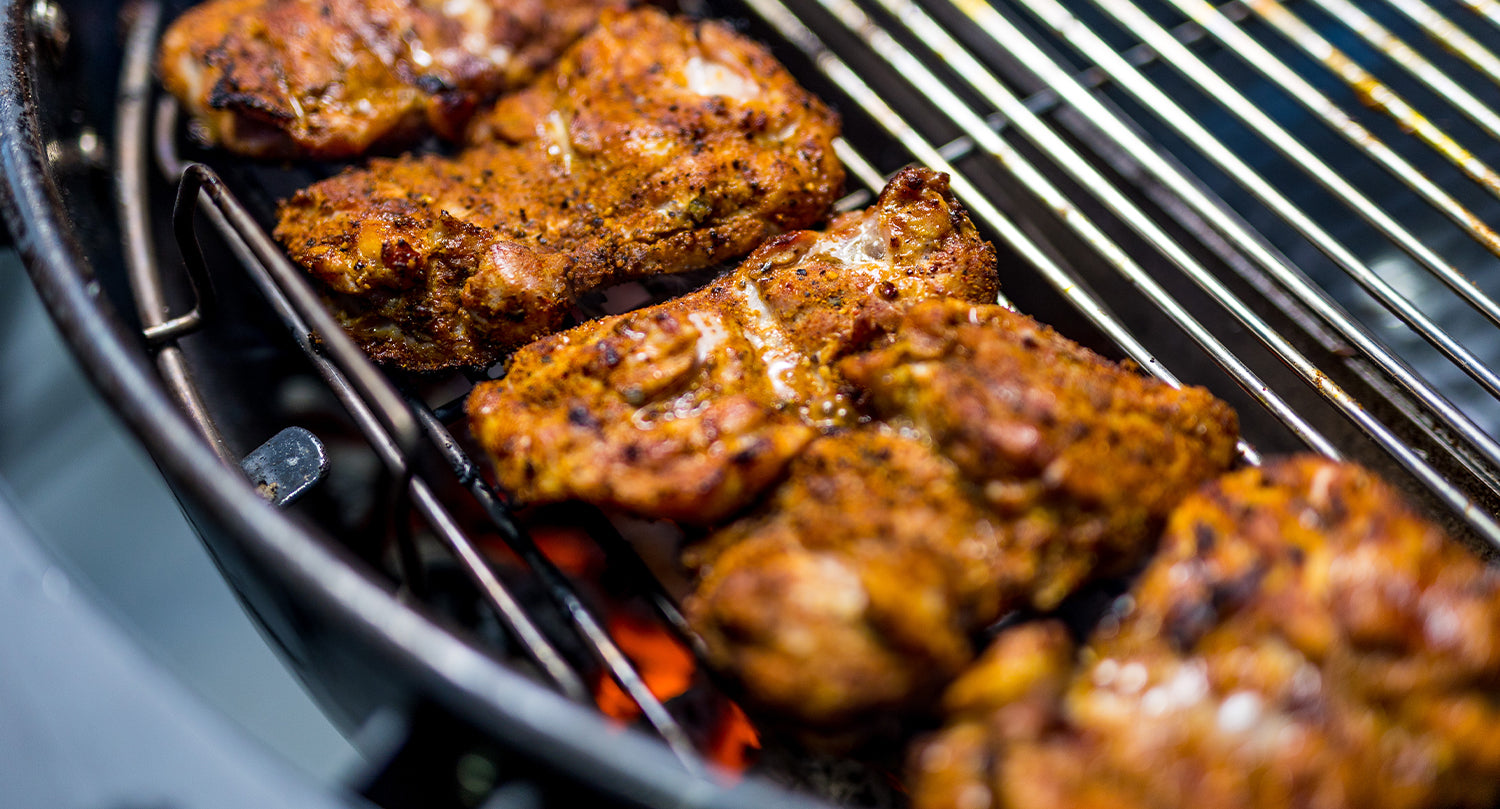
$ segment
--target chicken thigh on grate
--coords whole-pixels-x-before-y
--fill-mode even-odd
[[[1160,552],[1116,614],[1076,658],[1063,631],[1038,624],[1011,631],[947,692],[950,725],[914,755],[913,803],[921,809],[976,805],[1010,809],[1089,807],[1490,807],[1500,790],[1500,743],[1492,730],[1500,723],[1500,574],[1409,510],[1395,491],[1359,467],[1305,456],[1231,474],[1201,490],[1174,511]]]
[[[577,294],[632,278],[704,268],[747,252],[766,238],[819,221],[839,193],[844,175],[832,149],[838,118],[792,79],[766,50],[717,23],[674,18],[656,9],[605,15],[600,24],[524,91],[507,97],[474,126],[473,144],[454,158],[429,155],[378,160],[311,186],[282,203],[276,235],[318,281],[347,331],[377,359],[415,370],[489,365],[507,350],[561,327]]]

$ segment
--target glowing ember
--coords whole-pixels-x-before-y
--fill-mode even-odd
[[[625,654],[633,662],[651,693],[663,702],[684,694],[692,685],[696,664],[689,650],[658,622],[623,611],[616,611],[608,619],[608,629]],[[738,706],[726,699],[718,699],[718,713],[711,721],[703,754],[707,759],[733,771],[742,771],[751,763],[751,751],[760,747],[758,734]],[[630,721],[639,716],[639,708],[608,675],[602,675],[595,689],[595,700],[604,714],[620,721]]]
[[[697,664],[690,650],[656,617],[631,608],[609,596],[598,587],[606,567],[606,559],[599,546],[579,528],[543,524],[530,526],[530,536],[540,551],[576,584],[593,593],[605,617],[606,629],[637,670],[648,690],[662,703],[680,697],[696,685]],[[748,768],[761,744],[756,730],[736,704],[710,690],[705,695],[712,707],[705,711],[706,722],[693,729],[701,742],[703,757],[727,769],[738,773]],[[594,698],[602,714],[625,724],[640,718],[640,707],[605,673],[601,672],[594,688]],[[492,561],[510,567],[524,567],[499,537],[489,537],[482,547]]]
[[[573,576],[596,581],[601,574],[605,565],[604,555],[583,530],[570,527],[540,526],[531,529],[531,539],[544,556],[559,569]],[[483,543],[486,554],[493,560],[514,567],[522,567],[519,559],[499,537],[490,537]]]
[[[734,771],[743,771],[752,761],[751,750],[759,750],[761,746],[758,733],[738,706],[727,700],[723,700],[724,709],[705,754],[708,759]]]
[[[691,653],[666,630],[650,620],[624,612],[616,612],[607,619],[608,630],[624,653],[635,665],[651,693],[663,702],[680,695],[690,686],[695,666]],[[596,690],[596,702],[605,714],[618,720],[630,720],[639,715],[639,707],[607,676],[602,676]]]
[[[532,538],[542,553],[560,569],[574,575],[597,579],[604,567],[604,557],[597,544],[582,530],[574,528],[556,528],[533,529]]]

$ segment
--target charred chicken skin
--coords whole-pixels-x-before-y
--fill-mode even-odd
[[[825,232],[801,231],[773,239],[708,287],[666,303],[585,324],[526,346],[513,356],[503,379],[478,386],[468,403],[472,433],[493,458],[500,485],[522,502],[537,503],[576,499],[645,516],[701,525],[716,523],[739,510],[780,477],[785,467],[824,428],[855,422],[857,416],[832,363],[871,335],[896,326],[905,308],[917,301],[946,295],[973,302],[993,301],[998,291],[992,253],[949,192],[946,177],[920,168],[900,171],[870,209],[837,217]]]
[[[1008,611],[1027,606],[1049,609],[1089,578],[1130,568],[1146,556],[1169,509],[1200,484],[1229,466],[1238,428],[1233,410],[1200,388],[1178,390],[1102,359],[1023,315],[995,306],[945,299],[917,303],[875,348],[843,360],[838,367],[887,423],[820,439],[791,464],[786,481],[761,508],[718,532],[686,556],[702,577],[686,608],[716,664],[739,679],[752,701],[804,726],[836,729],[863,720],[930,707],[932,695],[974,657],[970,637]]]
[[[263,157],[343,158],[358,155],[373,146],[405,142],[427,130],[456,140],[478,105],[527,81],[595,23],[602,9],[625,7],[624,0],[210,0],[185,12],[163,35],[157,66],[166,86],[202,124],[210,141],[241,154]]]
[[[455,158],[430,156],[380,159],[302,190],[283,204],[276,233],[291,255],[319,280],[345,327],[376,359],[414,370],[489,365],[505,351],[561,327],[576,294],[631,278],[703,268],[744,253],[769,237],[817,222],[838,194],[844,178],[831,146],[838,129],[836,116],[800,86],[764,49],[716,23],[672,18],[654,8],[609,15],[525,91],[506,97],[474,127],[475,143]]]
[[[1306,456],[1228,475],[1185,501],[1172,515],[1164,544],[1114,621],[1108,621],[1076,661],[1064,632],[1046,625],[1023,627],[1003,637],[946,695],[953,723],[914,755],[914,805],[927,809],[982,805],[1009,809],[1073,807],[1493,807],[1500,791],[1500,701],[1500,574],[1411,512],[1388,486],[1360,468]]]

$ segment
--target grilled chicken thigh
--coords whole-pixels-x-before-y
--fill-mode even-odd
[[[685,606],[716,667],[739,680],[755,706],[795,720],[799,727],[833,732],[872,718],[895,718],[924,701],[971,659],[970,632],[997,617],[1002,604],[1015,604],[1028,584],[1019,578],[1026,562],[1007,548],[1003,529],[953,463],[923,440],[874,424],[816,439],[791,463],[786,479],[761,507],[688,550],[685,560],[701,577]]]
[[[508,349],[561,327],[574,297],[582,291],[641,276],[702,268],[746,252],[769,236],[808,225],[821,218],[840,190],[843,174],[831,148],[838,120],[760,47],[716,23],[671,18],[656,9],[609,15],[524,92],[508,96],[476,127],[477,142],[455,158],[432,156],[377,160],[302,190],[283,204],[276,235],[322,284],[346,328],[375,358],[415,370],[489,365]]]
[[[210,0],[187,11],[169,27],[162,40],[157,64],[165,85],[205,127],[210,140],[233,151],[253,156],[338,158],[358,155],[374,145],[404,142],[429,129],[451,139],[459,137],[477,105],[525,82],[594,24],[603,9],[625,7],[623,0]]]
[[[1163,545],[1116,619],[1106,624],[1075,662],[1064,632],[1041,624],[1010,632],[947,693],[952,723],[914,755],[914,805],[927,809],[978,806],[1012,809],[1078,807],[1493,807],[1500,791],[1500,699],[1500,575],[1410,511],[1391,488],[1357,467],[1306,456],[1228,475],[1187,500],[1173,513]]]
[[[1228,468],[1239,431],[1235,411],[1201,388],[1176,389],[1138,373],[1131,364],[1116,366],[1030,318],[997,306],[973,307],[954,300],[921,304],[906,315],[889,344],[841,362],[840,372],[865,394],[872,413],[895,424],[909,424],[927,436],[981,489],[987,506],[1014,528],[1012,541],[1025,548],[1037,587],[1029,599],[1037,608],[1051,608],[1085,578],[1137,562],[1172,507],[1200,483]]]
[[[945,298],[915,304],[879,347],[844,360],[837,366],[887,423],[817,440],[790,466],[786,481],[758,510],[725,528],[686,555],[702,577],[686,608],[717,666],[738,678],[753,702],[807,726],[829,729],[930,706],[933,694],[973,658],[970,637],[1008,611],[1027,606],[1049,609],[1089,578],[1122,571],[1144,559],[1167,512],[1195,487],[1229,466],[1238,430],[1234,411],[1200,388],[1178,390],[1103,360],[1022,314]]]
[[[910,303],[944,295],[975,302],[993,301],[998,291],[993,254],[949,193],[945,176],[921,169],[902,170],[870,209],[837,217],[826,232],[788,233],[762,246],[731,273],[695,293],[645,309],[584,324],[526,346],[512,357],[504,379],[479,386],[469,400],[471,430],[494,460],[500,484],[521,501],[533,503],[577,499],[642,515],[702,525],[717,522],[749,503],[823,427],[852,423],[857,417],[831,365],[843,352],[896,323]]]

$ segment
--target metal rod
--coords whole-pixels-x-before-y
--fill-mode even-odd
[[[931,167],[949,174],[952,187],[965,199],[971,211],[994,230],[1001,239],[1036,269],[1097,328],[1129,357],[1150,373],[1177,388],[1181,382],[1152,355],[1102,303],[1022,232],[959,173],[924,139],[845,63],[825,48],[819,40],[791,10],[777,0],[746,0],[752,9],[813,60],[816,66],[919,160]]]
[[[183,173],[184,196],[199,199],[214,214],[221,233],[310,360],[392,474],[406,479],[413,503],[444,544],[453,552],[478,586],[483,597],[521,644],[522,648],[545,675],[568,697],[583,702],[592,701],[588,689],[554,646],[543,635],[514,596],[497,577],[423,479],[412,475],[409,458],[413,457],[414,445],[393,435],[391,424],[402,424],[402,419],[376,411],[392,396],[407,416],[406,422],[415,430],[416,420],[387,379],[370,364],[364,384],[356,383],[324,349],[324,339],[309,328],[302,310],[254,248],[254,232],[245,233],[246,224],[258,230],[214,172],[195,163]],[[384,385],[388,388],[379,398],[369,396],[368,387]],[[188,215],[199,206],[187,206]],[[369,364],[361,353],[358,361]]]
[[[1500,525],[1388,429],[1359,404],[1348,398],[1335,401],[1341,411],[1442,499],[1462,515],[1484,539],[1500,547]],[[1021,0],[1075,46],[1084,41],[1089,57],[1102,59],[1118,82],[1139,92],[1145,106],[1159,114],[1176,112],[1186,124],[1193,120],[1121,60],[1069,12],[1051,0]],[[1022,63],[1035,70],[1052,63],[1050,59],[986,5],[955,0],[1005,47],[1019,48]],[[1159,172],[1161,179],[1191,202],[1195,200],[1202,213],[1219,226],[1234,225],[1232,218],[1223,216],[1192,184],[1176,174],[1146,145],[1136,140],[1132,154]],[[1043,74],[1068,100],[1108,124],[1111,135],[1127,135],[1129,130],[1057,68]],[[1466,431],[1488,457],[1496,453],[1494,441],[1434,391],[1429,403],[1439,405],[1461,431]],[[1238,239],[1263,266],[1283,279],[1305,282],[1299,273],[1283,273],[1287,269],[1253,238]],[[1415,382],[1416,376],[1375,341],[1366,339],[1363,329],[1352,329],[1348,336],[1358,344],[1365,343],[1390,359],[1390,369]],[[1323,313],[1343,315],[1320,293],[1309,295],[1307,300]],[[1194,124],[1190,129],[1189,142],[1223,147]],[[1324,391],[1331,381],[1319,374],[1309,381]],[[1246,175],[1260,179],[1241,163]],[[1300,212],[1288,202],[1287,206],[1301,218]],[[1475,476],[1489,486],[1488,476]],[[1193,138],[1201,131],[1202,143]],[[1309,283],[1305,291],[1314,292]]]
[[[172,394],[216,454],[227,463],[238,465],[238,460],[214,422],[195,385],[176,340],[200,328],[211,300],[212,288],[204,273],[189,275],[199,302],[184,315],[169,318],[153,236],[150,207],[141,203],[148,198],[146,136],[156,34],[162,14],[159,3],[147,1],[138,5],[128,30],[116,107],[114,205],[121,225],[126,271],[148,344],[153,347],[157,367]]]
[[[1312,58],[1316,59],[1348,85],[1364,103],[1385,113],[1495,196],[1500,197],[1500,176],[1479,158],[1452,138],[1429,117],[1420,112],[1395,91],[1313,29],[1278,0],[1247,0],[1248,4],[1268,23]],[[1386,39],[1375,38],[1373,28],[1380,27],[1366,16],[1369,25],[1355,29],[1377,48],[1388,49],[1393,41],[1402,47],[1401,54],[1390,53],[1390,57],[1414,73],[1421,68],[1421,57],[1386,32]],[[1483,114],[1487,108],[1448,80],[1450,84],[1475,104],[1471,114]],[[1358,21],[1360,16],[1356,10],[1355,16],[1345,20],[1351,24]]]
[[[1459,0],[1462,4],[1481,17],[1500,27],[1500,3],[1495,0]]]
[[[407,400],[412,406],[420,424],[461,482],[480,504],[503,540],[539,578],[548,594],[570,620],[611,677],[640,708],[644,716],[686,768],[695,773],[703,770],[686,733],[649,689],[638,672],[609,634],[582,602],[563,573],[544,555],[515,521],[508,508],[484,480],[478,467],[461,448],[442,423],[420,399],[408,395]]]
[[[1400,382],[1495,465],[1500,466],[1500,445],[1339,307],[1299,270],[1287,263],[1217,201],[1160,156],[1157,151],[1010,22],[988,5],[965,3],[961,7],[996,44],[1005,48],[1093,124],[1249,258],[1386,372]],[[1418,327],[1441,331],[1395,290],[1263,178],[1177,104],[1054,0],[1022,0],[1035,15],[1108,73],[1119,86],[1137,97],[1143,106],[1164,121],[1328,255],[1358,283],[1379,300],[1390,302],[1399,318],[1405,312]],[[1483,364],[1445,334],[1436,346],[1454,345],[1457,365],[1483,369]]]
[[[1090,220],[1072,201],[1002,139],[941,80],[849,0],[820,0],[821,5],[844,25],[864,38],[873,50],[889,62],[989,154],[996,158],[1050,209],[1177,324],[1250,394],[1286,424],[1289,429],[1318,451],[1338,458],[1338,450],[1179,304],[1144,269]],[[994,82],[981,82],[986,71],[956,42],[947,39],[934,49],[951,60],[958,72],[989,95],[1003,113],[1030,135],[1043,134],[1046,145],[1078,158],[1070,162],[1084,184],[1107,198],[1132,226],[1186,272],[1205,279],[1204,283],[1217,284],[1194,260],[1133,205],[1056,138],[1047,139],[1039,120],[1016,98]],[[1261,333],[1277,341],[1285,342],[1261,322]],[[1259,321],[1242,305],[1235,315]],[[908,19],[919,12],[908,6]],[[918,34],[935,34],[926,26]]]
[[[877,169],[872,165],[842,137],[834,138],[833,145],[837,156],[847,170],[856,177],[870,191],[878,194],[885,184],[885,180]]]
[[[937,153],[935,148],[911,128],[910,124],[892,110],[850,67],[825,47],[819,38],[779,0],[746,0],[752,9],[815,62],[819,69],[919,159],[951,175],[954,189],[980,218],[1000,232],[1002,238],[1027,259],[1040,255],[1045,262],[1037,265],[1038,270],[1065,295],[1094,309],[1079,309],[1110,337],[1119,325],[1103,307],[1086,294],[1077,299],[1071,294],[1081,290],[1066,272],[1046,258],[1040,249],[1022,235],[960,174]],[[1496,546],[1500,546],[1500,525],[1380,422],[1350,398],[1343,413],[1385,449],[1438,496],[1465,517],[1478,534]],[[1121,348],[1130,353],[1134,339],[1130,338]],[[1163,367],[1157,374],[1171,376]],[[1320,387],[1330,381],[1323,377],[1319,381]]]
[[[1203,62],[1168,38],[1164,30],[1129,0],[1093,0],[1126,27],[1158,49],[1166,61],[1245,122],[1253,131],[1378,229],[1490,321],[1500,326],[1500,306],[1315,155]],[[1404,160],[1394,154],[1347,115],[1275,57],[1201,0],[1170,0],[1175,6],[1192,16],[1251,66],[1275,81],[1367,155],[1387,169],[1488,248],[1500,249],[1500,237]]]
[[[366,357],[364,353],[342,329],[301,274],[270,239],[212,170],[201,164],[190,164],[183,172],[183,183],[198,187],[220,212],[227,223],[255,257],[258,265],[265,268],[300,317],[316,334],[314,345],[331,358],[361,396],[372,404],[371,410],[406,456],[412,456],[421,438],[414,417],[390,382]]]
[[[1476,41],[1443,15],[1421,0],[1385,0],[1388,4],[1395,8],[1421,27],[1434,39],[1484,74],[1493,82],[1500,85],[1500,59],[1493,52]],[[1472,9],[1500,26],[1500,10],[1494,0],[1459,0]]]
[[[1372,223],[1492,323],[1500,326],[1500,305],[1368,199],[1326,164],[1198,58],[1164,36],[1164,30],[1127,0],[1094,0],[1126,26],[1162,52],[1163,58],[1245,122],[1251,129]],[[1500,376],[1425,316],[1415,305],[1358,262],[1340,260],[1340,266],[1351,271],[1357,281],[1486,389],[1493,396],[1500,396]],[[1312,221],[1300,212],[1290,220],[1301,230]],[[1029,5],[1051,4],[1054,0],[1021,0]],[[1331,240],[1317,242],[1322,249],[1332,246]],[[1261,182],[1255,190],[1268,191],[1269,186]],[[1277,213],[1288,214],[1283,207]]]
[[[1312,0],[1331,15],[1339,19],[1361,35],[1365,40],[1384,53],[1396,64],[1421,81],[1456,110],[1468,117],[1492,137],[1500,139],[1500,114],[1491,106],[1468,91],[1451,77],[1349,0]]]

